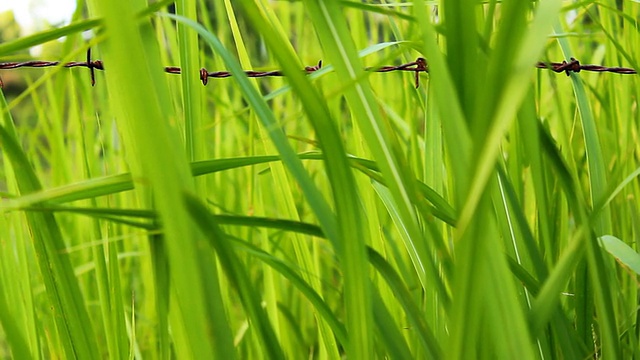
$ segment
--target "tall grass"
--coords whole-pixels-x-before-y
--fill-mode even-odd
[[[0,45],[0,57],[63,37],[64,60],[77,59],[89,46],[106,64],[93,89],[85,72],[58,68],[40,71],[23,93],[0,101],[0,147],[2,155],[0,218],[0,356],[16,358],[320,358],[509,358],[640,358],[638,315],[639,234],[638,79],[635,75],[572,73],[569,77],[533,67],[537,60],[554,61],[575,57],[586,63],[638,67],[637,2],[488,1],[388,2],[373,4],[345,1],[177,1],[173,15],[167,11],[170,0],[150,5],[141,0],[93,1],[66,26]],[[410,74],[366,72],[364,67],[411,61],[420,55],[428,60],[430,73],[422,75],[417,90]],[[199,67],[229,70],[234,76],[200,85],[197,75]],[[242,69],[282,69],[283,78],[247,79]],[[300,70],[322,59],[325,68],[309,76]],[[181,65],[181,76],[162,73],[164,65]],[[89,43],[81,38],[87,28],[95,35]]]

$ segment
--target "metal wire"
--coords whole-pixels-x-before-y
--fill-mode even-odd
[[[548,69],[557,73],[565,72],[567,76],[572,72],[577,73],[581,71],[608,72],[623,74],[637,74],[636,70],[631,68],[617,67],[607,67],[599,65],[583,65],[574,58],[569,62],[564,61],[560,63],[554,62],[539,62],[534,66],[541,69]],[[396,66],[384,66],[375,68],[369,67],[365,71],[379,72],[383,73],[397,71],[405,71],[414,73],[415,83],[415,87],[419,88],[419,73],[429,73],[428,65],[426,59],[421,57],[412,62]],[[77,67],[85,67],[90,70],[91,80],[91,85],[95,86],[95,70],[105,70],[104,63],[100,60],[91,60],[91,49],[87,49],[87,54],[86,61],[82,62],[70,62],[62,64],[61,66],[68,68]],[[60,61],[51,61],[33,60],[22,62],[10,62],[0,63],[0,70],[7,70],[27,67],[34,68],[51,67],[61,65]],[[205,68],[200,69],[200,79],[205,86],[211,78],[217,79],[229,77],[233,75],[227,71],[220,71],[210,72]],[[245,76],[258,78],[263,77],[276,77],[285,76],[281,70],[264,71],[244,70]],[[319,61],[317,65],[305,67],[303,71],[310,74],[321,69],[323,61]],[[168,66],[164,68],[164,71],[171,74],[181,74],[181,67]],[[0,78],[0,87],[4,86]]]
[[[536,64],[536,68],[549,69],[557,73],[564,72],[569,76],[571,72],[578,73],[583,70],[585,71],[600,72],[609,72],[621,74],[637,74],[637,71],[635,69],[620,67],[607,67],[599,65],[583,65],[576,59],[572,57],[570,62],[563,61],[562,63],[552,62],[551,63],[539,62]]]

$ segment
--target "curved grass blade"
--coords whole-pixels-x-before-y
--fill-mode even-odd
[[[324,50],[335,67],[340,82],[345,86],[344,92],[351,114],[355,119],[365,141],[376,160],[399,211],[402,226],[411,236],[401,238],[411,240],[403,244],[412,262],[413,269],[425,290],[429,283],[438,280],[438,274],[431,270],[436,268],[427,242],[417,222],[417,214],[410,199],[417,189],[412,172],[398,147],[396,136],[388,131],[390,125],[383,120],[378,104],[369,85],[364,81],[358,81],[364,73],[350,32],[338,2],[333,0],[329,1],[304,0],[306,11],[313,24]],[[359,321],[353,325],[354,332],[349,335],[361,338],[362,342],[354,345],[352,353],[364,358],[372,357],[373,340],[366,329],[371,327],[368,312],[361,308],[358,315]],[[371,299],[365,299],[368,305]]]
[[[385,347],[387,350],[388,358],[393,359],[414,359],[417,357],[413,356],[405,339],[400,332],[399,329],[381,297],[379,293],[374,291],[373,294],[373,303],[374,319],[379,340]]]
[[[60,255],[60,251],[65,248],[61,231],[53,215],[44,213],[40,214],[27,214],[27,219],[32,236],[32,242],[46,289],[47,296],[50,302],[61,343],[67,357],[72,358],[90,358],[98,353],[98,346],[79,286],[68,257]],[[18,143],[11,115],[6,109],[7,105],[3,94],[0,94],[0,147],[13,168],[15,179],[21,193],[27,194],[41,190],[41,186],[36,174],[31,166],[28,158]]]
[[[602,249],[597,243],[597,237],[590,237],[587,242],[587,254],[588,268],[591,284],[585,286],[594,286],[593,290],[602,339],[603,355],[618,358],[622,357],[617,327],[616,315],[612,301],[613,297],[611,287],[608,283],[610,278],[609,270],[604,263]],[[599,199],[605,196],[607,188],[606,170],[599,138],[598,131],[588,98],[581,78],[578,74],[572,73],[570,75],[582,126],[585,149],[587,156],[590,190],[590,204],[592,208]],[[600,236],[611,233],[612,226],[610,209],[604,208],[600,213],[593,226],[596,236]],[[562,50],[566,57],[572,53],[571,48],[566,38],[559,38],[558,41]],[[584,288],[581,292],[588,293],[590,289]]]
[[[630,269],[637,274],[640,275],[640,255],[628,245],[624,242],[616,237],[609,235],[605,235],[599,238],[603,247],[622,264]]]
[[[26,49],[72,34],[79,32],[86,31],[102,25],[102,21],[98,19],[91,19],[77,22],[61,27],[38,33],[0,44],[0,56]]]
[[[217,257],[229,280],[238,293],[251,325],[255,328],[262,346],[263,355],[270,359],[283,359],[284,355],[266,313],[261,305],[261,301],[244,267],[235,253],[224,244],[225,235],[215,222],[214,218],[210,216],[207,208],[191,195],[185,194],[184,199],[186,207],[193,219],[201,230],[207,236],[209,243],[215,250]]]
[[[210,253],[200,252],[197,248],[202,236],[194,227],[194,223],[186,210],[181,193],[194,190],[194,184],[180,137],[175,127],[171,125],[173,109],[171,105],[168,86],[163,73],[149,70],[162,67],[156,36],[148,17],[143,17],[142,26],[138,22],[137,12],[145,6],[143,1],[128,1],[123,0],[109,2],[93,1],[93,5],[103,17],[107,39],[100,45],[105,62],[109,64],[109,71],[105,75],[111,105],[114,109],[120,135],[125,145],[127,159],[135,174],[147,181],[164,229],[163,242],[159,245],[166,248],[172,289],[159,296],[175,296],[169,313],[175,348],[179,356],[208,359],[233,357],[234,352],[230,330],[226,321],[219,321],[225,317],[215,261]]]
[[[604,208],[608,206],[615,197],[628,185],[636,178],[640,175],[640,168],[638,168],[630,174],[614,189],[610,193],[606,198],[607,199],[602,198],[596,202],[593,211],[592,216],[597,216]]]
[[[416,334],[421,342],[421,344],[427,352],[430,359],[443,359],[443,353],[439,343],[434,334],[425,321],[423,312],[413,300],[412,296],[401,278],[389,263],[377,252],[374,249],[368,248],[368,253],[370,262],[375,269],[381,274],[394,293],[406,312],[407,318],[415,329]]]
[[[4,296],[0,296],[0,324],[6,337],[6,341],[13,359],[36,359],[35,354],[32,354],[25,338],[23,337],[21,329],[21,324],[15,320],[8,305],[7,304]]]
[[[405,241],[410,241],[410,235],[405,227],[403,227],[403,223],[401,219],[398,207],[390,193],[389,189],[374,181],[372,185],[373,186],[380,199],[385,206],[398,231]],[[443,281],[439,278],[435,281],[434,281],[432,286],[435,287],[435,292],[439,295],[440,299],[446,306],[450,305],[450,299]],[[436,272],[436,268],[430,271]]]
[[[234,241],[240,249],[259,259],[281,274],[295,286],[312,304],[318,313],[328,324],[337,340],[344,347],[348,347],[348,339],[345,327],[339,320],[327,304],[312,287],[289,266],[281,260],[253,245],[245,241]],[[220,220],[221,218],[210,213],[208,214],[212,220]],[[319,227],[316,227],[319,232]]]
[[[388,8],[364,3],[352,2],[354,1],[341,0],[340,2],[343,7],[349,7],[360,10],[379,14],[397,18],[410,21],[415,21],[414,17],[405,13],[399,11],[391,10]]]
[[[109,195],[124,191],[133,190],[135,184],[130,173],[112,175],[86,180],[79,183],[65,185],[18,197],[13,197],[7,194],[7,199],[0,207],[0,211],[6,211],[26,208],[45,203],[64,203]],[[281,161],[280,156],[263,155],[265,156],[256,156],[197,161],[192,163],[191,167],[193,176],[200,176],[247,166],[262,164],[274,161]],[[434,190],[422,182],[418,182],[418,186],[422,194],[433,206],[431,210],[434,216],[455,227],[456,221],[455,212],[445,199]],[[359,170],[372,179],[384,185],[384,179],[376,172],[379,170],[375,162],[366,159],[349,157],[351,166]],[[297,154],[301,160],[323,160],[322,154],[312,153]]]
[[[108,220],[119,223],[151,230],[158,230],[161,226],[156,222],[157,218],[157,213],[152,210],[128,209],[117,209],[93,207],[89,208],[50,204],[45,205],[38,205],[22,208],[19,210],[38,212],[53,212],[70,213]],[[277,230],[290,231],[302,234],[318,237],[325,238],[324,234],[319,226],[312,224],[298,221],[265,217],[221,214],[212,214],[212,216],[219,225],[232,225],[256,227],[262,227]],[[126,218],[144,219],[149,220],[144,223],[127,221]]]
[[[335,216],[329,207],[326,201],[313,183],[289,144],[285,135],[275,118],[273,113],[259,94],[251,84],[238,63],[224,47],[214,34],[208,31],[199,24],[189,19],[169,14],[157,14],[161,16],[165,16],[185,24],[200,34],[216,53],[220,55],[238,83],[246,99],[253,107],[256,114],[266,128],[283,161],[298,181],[309,203],[322,226],[330,237],[334,238],[337,233]]]
[[[20,38],[0,44],[0,56],[26,49],[54,40],[80,32],[90,30],[95,28],[102,27],[103,23],[102,19],[89,19],[75,22],[71,24]],[[165,6],[173,3],[173,0],[164,0],[153,3],[144,10],[139,13],[139,18],[143,18]]]

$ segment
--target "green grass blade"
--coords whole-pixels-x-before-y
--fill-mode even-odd
[[[182,76],[182,101],[184,110],[185,128],[185,143],[188,159],[191,161],[203,158],[205,147],[198,130],[204,127],[203,119],[202,102],[203,87],[195,76]],[[199,71],[199,60],[198,41],[197,34],[190,31],[186,25],[178,23],[177,29],[180,48],[179,49],[181,68],[182,74],[197,74]],[[180,0],[176,2],[176,14],[191,19],[197,19],[196,1]]]
[[[237,62],[214,35],[198,24],[188,19],[168,14],[159,14],[176,20],[187,25],[199,33],[212,49],[222,57],[230,71],[234,76],[247,100],[253,107],[258,117],[262,121],[264,126],[268,129],[268,133],[281,156],[282,160],[296,178],[303,189],[312,208],[314,209],[320,223],[330,237],[334,237],[337,233],[334,215],[325,200],[316,189],[302,165],[288,143],[286,137],[278,125],[273,114],[259,94],[253,87]]]
[[[373,266],[384,278],[395,294],[402,305],[407,315],[408,319],[413,326],[422,345],[427,352],[430,358],[435,359],[442,359],[443,353],[440,343],[426,323],[422,311],[414,301],[409,291],[401,278],[397,273],[383,257],[373,249],[369,249],[369,258]]]
[[[298,67],[292,52],[285,46],[274,46],[270,44],[284,71],[287,75],[311,118],[325,153],[327,164],[327,172],[332,186],[333,196],[336,206],[336,215],[329,211],[324,202],[310,182],[307,175],[285,141],[284,136],[275,126],[275,119],[262,100],[251,86],[236,62],[224,49],[216,38],[196,24],[191,24],[207,40],[224,59],[227,66],[234,75],[247,99],[252,105],[258,116],[266,125],[270,135],[284,162],[299,182],[323,229],[339,253],[344,266],[345,286],[348,318],[347,327],[351,336],[361,335],[364,339],[369,338],[365,330],[370,321],[370,301],[367,296],[369,283],[361,280],[366,276],[363,270],[367,261],[361,237],[352,238],[352,233],[365,234],[356,197],[357,193],[352,175],[349,169],[346,156],[325,106],[317,100],[318,96],[311,88]],[[244,9],[252,20],[253,25],[265,32],[269,31],[270,26],[254,6],[247,3]],[[275,43],[282,40],[268,36],[264,39]],[[370,352],[353,351],[364,356]],[[337,227],[334,215],[338,218]]]
[[[410,235],[405,227],[404,227],[398,207],[390,193],[389,189],[374,181],[373,186],[374,189],[385,206],[389,214],[405,243],[411,241]],[[434,291],[439,294],[440,301],[443,301],[445,305],[450,305],[450,300],[444,283],[439,277],[433,283]],[[437,269],[432,269],[429,271],[436,273]]]
[[[80,32],[92,29],[101,25],[101,21],[97,19],[92,19],[75,22],[69,25],[34,34],[26,37],[19,38],[13,41],[7,42],[0,44],[0,56],[21,50],[26,49],[66,36]]]
[[[289,265],[266,252],[244,241],[238,245],[251,255],[261,260],[284,276],[288,280],[311,302],[320,315],[329,325],[339,343],[344,347],[348,346],[348,340],[346,330],[344,326],[321,297],[301,276],[297,275]],[[208,214],[216,223],[222,225],[229,218],[222,218],[218,215]],[[253,226],[263,226],[256,221],[247,219],[246,225]],[[295,231],[290,226],[287,230]]]
[[[467,175],[472,148],[471,138],[461,103],[450,70],[447,65],[445,57],[436,41],[438,36],[428,16],[429,12],[423,2],[416,2],[414,6],[414,15],[417,20],[423,46],[422,53],[428,56],[430,72],[430,88],[433,93],[434,101],[442,119],[443,134],[447,151],[448,165],[453,176],[451,180],[455,188],[468,188],[469,177]],[[455,190],[452,195],[454,206],[459,215],[460,208],[463,204],[464,194]]]
[[[473,212],[474,204],[478,202],[482,193],[481,189],[489,179],[497,156],[499,152],[501,140],[515,119],[520,104],[529,90],[530,85],[528,71],[532,65],[532,59],[536,59],[543,50],[547,31],[551,28],[560,6],[559,2],[550,0],[540,2],[536,9],[535,15],[528,31],[519,38],[510,38],[510,40],[504,40],[503,46],[509,48],[496,55],[491,64],[495,69],[493,73],[493,79],[505,79],[501,74],[505,71],[505,66],[509,66],[509,59],[514,58],[510,65],[512,76],[507,77],[503,84],[494,93],[501,96],[488,99],[482,99],[481,103],[488,108],[483,115],[488,119],[493,119],[487,132],[481,149],[475,167],[475,174],[471,175],[475,180],[469,190],[469,197],[461,211],[459,226],[463,229],[468,218]],[[518,49],[512,49],[510,43],[522,43]],[[510,32],[511,26],[507,23],[502,31]],[[520,21],[516,18],[510,19],[509,23]],[[496,108],[492,109],[487,102],[493,103]],[[495,80],[501,82],[504,80]]]
[[[549,275],[539,292],[532,306],[529,317],[533,334],[538,334],[542,329],[550,318],[556,306],[559,306],[559,295],[565,287],[580,262],[584,256],[584,234],[579,234],[572,242],[571,247],[567,248],[565,252]]]
[[[61,232],[55,219],[52,214],[27,214],[27,220],[31,229],[32,241],[46,288],[48,297],[56,318],[56,325],[66,356],[70,358],[88,358],[97,353],[97,344],[93,330],[78,283],[72,270],[69,258],[60,255],[60,251],[64,248],[64,244]],[[30,164],[29,160],[17,141],[13,119],[7,109],[7,105],[3,93],[0,97],[0,144],[4,154],[11,163],[15,174],[15,179],[21,193],[30,193],[41,190],[40,182]]]
[[[109,72],[105,74],[112,104],[118,111],[116,116],[130,163],[136,173],[149,182],[165,233],[163,245],[167,247],[167,256],[170,267],[172,289],[171,294],[175,299],[170,310],[177,351],[189,358],[227,358],[233,355],[230,331],[222,313],[223,308],[217,275],[213,270],[215,263],[211,257],[197,250],[200,235],[195,231],[192,220],[186,210],[181,194],[186,191],[192,191],[194,187],[185,152],[175,128],[170,125],[169,93],[164,74],[149,69],[161,68],[155,36],[149,22],[138,28],[134,13],[143,6],[142,2],[124,1],[108,4],[96,0],[93,5],[103,17],[108,37],[102,48],[105,62],[109,64]]]
[[[7,340],[7,344],[10,350],[13,359],[36,359],[37,357],[31,353],[29,345],[23,336],[21,326],[12,315],[9,307],[4,296],[0,296],[0,325],[1,325]]]
[[[284,357],[274,331],[264,310],[261,305],[261,301],[248,275],[236,254],[224,244],[224,239],[225,235],[218,227],[213,218],[209,214],[208,210],[196,199],[188,195],[184,197],[186,205],[191,215],[199,227],[207,236],[211,245],[215,250],[218,258],[231,284],[235,287],[239,294],[244,308],[247,313],[251,325],[255,327],[261,341],[263,356],[269,359],[283,359]]]
[[[346,100],[370,151],[375,157],[399,211],[402,226],[410,235],[404,245],[411,258],[415,271],[425,289],[428,283],[437,278],[437,274],[430,269],[436,268],[432,263],[427,244],[418,226],[416,214],[410,199],[415,187],[412,175],[398,149],[396,139],[389,131],[389,124],[384,121],[370,87],[366,82],[360,80],[364,75],[352,37],[339,4],[337,1],[304,1],[308,15],[313,23],[324,50],[333,65],[340,80],[344,83]],[[371,356],[371,340],[364,329],[368,326],[365,313],[361,313],[362,317],[357,336],[362,336],[363,342],[354,352],[365,358]]]
[[[393,320],[393,318],[386,307],[379,293],[373,292],[373,306],[374,318],[380,342],[384,345],[387,350],[387,356],[392,359],[411,359],[416,357],[412,355],[407,343],[398,327]]]
[[[621,356],[619,338],[617,334],[617,322],[612,300],[612,289],[609,283],[610,275],[609,268],[605,267],[602,249],[597,243],[597,239],[594,235],[587,243],[587,256],[590,279],[593,287],[596,308],[599,315],[598,320],[602,334],[603,353],[616,358]],[[605,196],[607,188],[606,169],[601,148],[599,135],[589,101],[582,81],[579,75],[572,73],[570,75],[582,126],[585,150],[587,158],[590,188],[590,204],[592,208],[599,199]],[[600,213],[593,227],[597,237],[611,233],[612,228],[610,210],[605,208]],[[557,39],[566,57],[571,54],[571,50],[565,38]]]
[[[633,250],[631,247],[621,240],[613,236],[605,235],[600,238],[602,245],[610,254],[618,259],[622,264],[626,266],[637,274],[640,274],[640,254]]]

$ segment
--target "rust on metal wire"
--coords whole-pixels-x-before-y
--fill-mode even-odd
[[[378,68],[366,68],[367,71],[381,72],[402,71],[409,71],[415,73],[415,87],[418,88],[419,86],[419,75],[422,71],[426,73],[429,71],[426,59],[419,56],[416,61],[404,64],[397,66],[385,66]]]
[[[209,72],[205,67],[200,70],[200,80],[202,81],[203,85],[207,85],[209,78],[224,78],[232,76],[232,74],[226,71]],[[253,77],[257,78],[262,77],[277,77],[284,76],[283,72],[278,70],[268,71],[260,71],[246,70],[244,72],[247,77]],[[317,65],[313,66],[306,66],[304,70],[307,74],[312,73],[321,69],[322,65],[322,60]],[[179,74],[180,68],[175,68],[169,67],[164,69],[167,72],[171,72],[177,70]]]
[[[17,68],[28,67],[34,68],[51,67],[60,65],[60,61],[53,61],[31,60],[33,61],[17,62],[12,62],[0,63],[0,70],[17,69]],[[85,67],[90,69],[92,86],[95,86],[95,70],[104,70],[103,62],[99,60],[91,61],[91,49],[87,49],[87,57],[85,62],[68,62],[61,65],[66,68],[79,67]],[[0,78],[0,88],[3,84]]]
[[[563,61],[562,63],[552,62],[551,63],[539,62],[536,65],[537,68],[545,69],[549,69],[557,73],[565,72],[568,77],[572,71],[576,73],[581,71],[604,72],[609,72],[621,74],[637,74],[636,70],[631,68],[617,67],[607,67],[599,65],[583,65],[576,59],[572,57],[569,62]]]
[[[6,70],[27,67],[35,68],[61,66],[68,68],[77,67],[85,67],[90,70],[91,80],[91,85],[95,86],[95,70],[105,70],[103,62],[99,60],[91,60],[91,50],[87,49],[86,61],[82,62],[70,62],[62,64],[58,61],[46,61],[36,60],[21,62],[10,62],[0,63],[0,70]],[[560,63],[552,62],[539,62],[534,66],[541,69],[548,69],[557,73],[564,72],[568,75],[572,72],[577,73],[581,71],[608,72],[623,74],[637,74],[636,70],[631,68],[615,67],[608,67],[597,65],[582,65],[576,58],[571,58],[570,62],[564,61]],[[419,57],[415,61],[395,66],[369,67],[365,69],[366,71],[377,72],[387,72],[400,71],[413,72],[415,80],[415,88],[419,87],[420,73],[429,73],[429,68],[426,59]],[[199,75],[203,85],[207,85],[210,79],[226,78],[232,76],[231,72],[225,71],[220,71],[210,72],[206,69],[202,68]],[[255,78],[266,77],[276,77],[285,76],[281,70],[264,71],[244,70],[246,76]],[[305,74],[310,74],[321,69],[322,65],[322,60],[317,65],[304,67]],[[164,71],[171,74],[181,74],[181,67],[168,66],[164,68]],[[0,80],[0,87],[3,86],[1,78]]]

